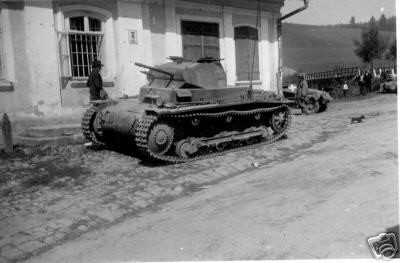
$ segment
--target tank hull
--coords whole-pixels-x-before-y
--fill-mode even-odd
[[[170,108],[161,108],[143,103],[138,99],[128,99],[117,102],[108,102],[93,106],[85,114],[82,122],[82,126],[86,139],[99,146],[128,147],[132,152],[139,153],[139,156],[146,159],[176,163],[210,157],[240,148],[254,146],[260,144],[271,143],[285,135],[289,126],[291,117],[289,109],[285,102],[277,101],[250,100],[241,103],[215,104],[210,103]]]
[[[172,62],[153,67],[138,63],[136,65],[149,70],[144,72],[148,79],[148,84],[141,88],[138,98],[104,102],[95,105],[86,112],[82,121],[83,132],[87,140],[96,145],[128,148],[129,151],[140,153],[141,158],[175,163],[209,157],[229,151],[262,143],[270,143],[282,137],[287,131],[290,121],[290,113],[287,102],[278,97],[273,93],[259,90],[255,90],[250,87],[226,87],[226,75],[219,61],[214,59],[207,59],[195,62],[174,58]]]

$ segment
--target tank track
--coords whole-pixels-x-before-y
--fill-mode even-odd
[[[190,162],[219,156],[227,153],[259,147],[261,145],[271,144],[278,140],[283,136],[284,136],[291,123],[291,113],[287,105],[283,105],[271,108],[246,111],[231,111],[216,113],[191,113],[179,115],[162,115],[166,118],[200,118],[198,117],[214,118],[223,120],[228,114],[236,116],[253,116],[259,113],[270,113],[270,112],[283,110],[287,112],[284,129],[281,132],[274,134],[262,142],[234,148],[219,152],[215,152],[193,157],[184,158],[179,156],[163,155],[152,152],[148,147],[148,136],[153,126],[157,121],[159,117],[155,115],[145,115],[136,123],[135,130],[135,134],[132,134],[135,138],[137,150],[148,159],[172,163]]]
[[[92,129],[93,122],[93,118],[95,117],[97,112],[99,111],[99,107],[95,106],[92,106],[84,113],[81,124],[83,134],[86,140],[93,143],[93,145],[98,146],[103,146],[104,144],[103,142],[99,141],[94,132]]]

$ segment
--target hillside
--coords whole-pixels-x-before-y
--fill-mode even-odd
[[[300,71],[322,71],[331,69],[334,65],[343,64],[348,64],[352,65],[362,63],[354,53],[354,45],[353,41],[360,38],[361,33],[361,29],[330,26],[315,26],[284,23],[282,28],[283,32],[282,38],[283,40],[283,49],[282,53],[284,66]],[[382,32],[387,37],[393,38],[395,33],[389,32]]]

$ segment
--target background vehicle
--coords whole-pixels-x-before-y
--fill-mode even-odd
[[[328,92],[318,90],[314,89],[308,89],[307,95],[299,100],[296,100],[296,92],[291,90],[285,87],[283,90],[284,97],[288,99],[293,101],[292,105],[296,107],[301,109],[304,114],[318,113],[326,110],[329,102],[333,100],[333,99]]]

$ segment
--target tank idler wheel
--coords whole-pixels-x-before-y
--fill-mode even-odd
[[[270,124],[272,129],[274,133],[280,133],[284,131],[286,127],[287,118],[287,114],[289,114],[285,111],[280,111],[278,112],[274,112],[271,118],[271,122]]]
[[[189,157],[194,155],[197,151],[198,150],[196,146],[191,143],[190,140],[186,139],[185,139],[183,140],[182,140],[177,143],[176,142],[175,150],[176,154],[180,157],[185,158],[189,158]]]
[[[148,146],[151,151],[158,154],[164,154],[170,149],[174,139],[174,132],[173,128],[166,124],[156,124],[152,129],[149,135],[148,140]]]

